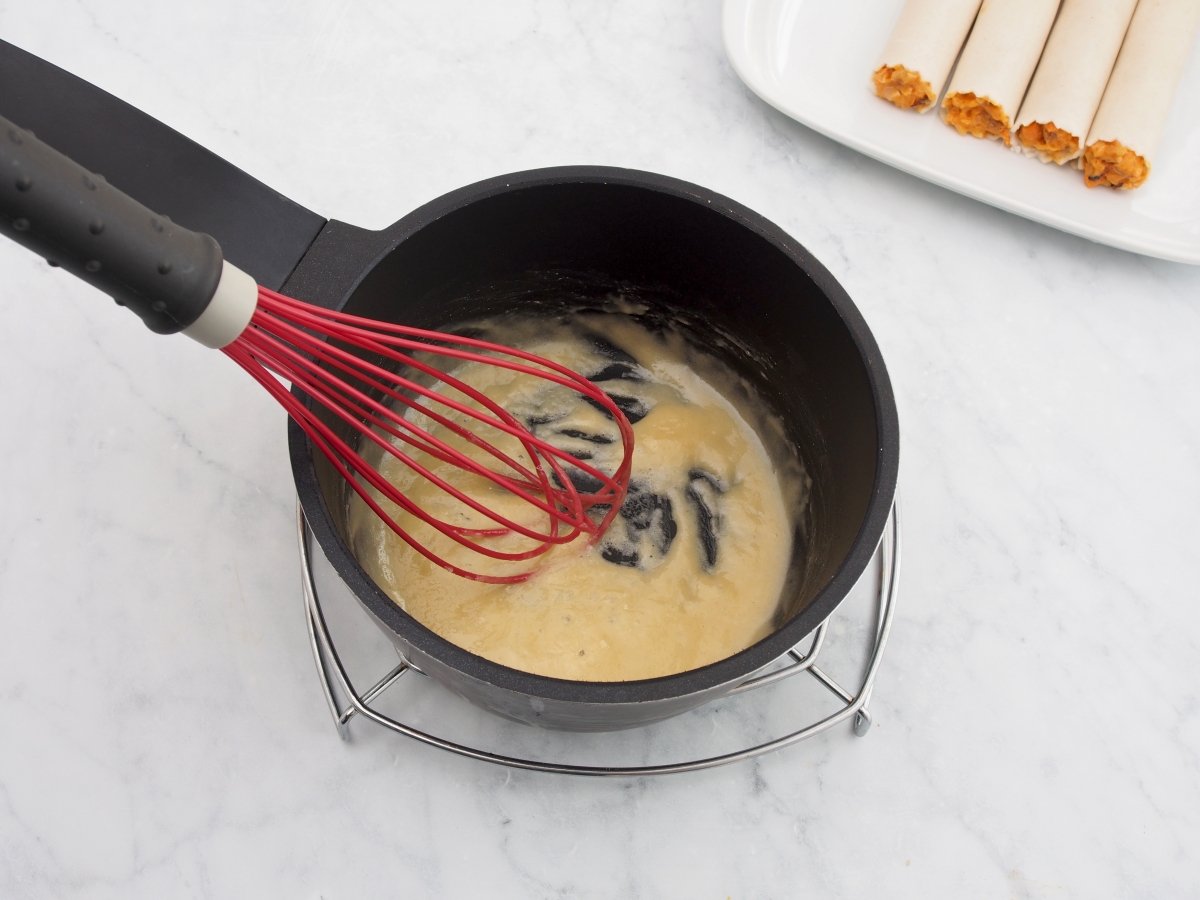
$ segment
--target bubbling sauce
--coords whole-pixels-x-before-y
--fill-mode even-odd
[[[632,424],[636,440],[628,495],[607,533],[595,544],[582,537],[539,556],[536,575],[523,583],[500,585],[467,580],[445,571],[406,545],[355,496],[349,502],[350,543],[363,568],[398,605],[434,632],[472,653],[526,672],[574,680],[622,681],[674,674],[723,659],[759,641],[778,626],[781,599],[810,482],[781,428],[746,382],[670,328],[649,329],[625,313],[578,311],[558,317],[499,317],[470,324],[469,333],[545,356],[587,376],[613,398]],[[484,391],[538,435],[603,471],[613,471],[621,449],[614,421],[579,396],[492,366],[466,362],[451,374]],[[390,457],[371,461],[421,507],[470,524],[462,505]],[[484,560],[389,505],[398,522],[454,564],[501,573],[505,564]],[[486,502],[516,516],[523,514],[518,502],[488,495]]]

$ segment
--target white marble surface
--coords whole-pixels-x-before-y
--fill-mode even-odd
[[[519,773],[446,755],[356,722],[351,743],[339,742],[319,693],[301,616],[283,417],[225,361],[182,339],[156,339],[98,295],[11,244],[0,245],[0,498],[0,897],[234,897],[1183,897],[1200,893],[1200,706],[1195,559],[1200,498],[1200,270],[1109,250],[976,204],[860,157],[792,123],[751,96],[724,62],[717,3],[337,2],[160,4],[42,0],[0,4],[0,34],[152,112],[314,210],[376,228],[442,192],[489,175],[548,164],[599,163],[655,170],[708,185],[775,219],[827,264],[859,304],[885,351],[902,411],[905,515],[903,598],[872,706],[877,725],[861,740],[844,727],[756,762],[666,779],[592,780]],[[720,736],[757,730],[782,693],[680,722]],[[600,739],[617,756],[690,746],[670,728],[661,740],[634,733]],[[558,737],[497,724],[499,738],[529,754],[555,748]]]

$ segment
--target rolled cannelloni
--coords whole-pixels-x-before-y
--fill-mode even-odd
[[[1158,146],[1170,114],[1173,96],[1190,54],[1200,22],[1200,0],[1140,0],[1133,17],[1088,136],[1082,162],[1085,182],[1089,187],[1102,186],[1130,189],[1139,187],[1150,174],[1152,158]]]
[[[1014,125],[1018,148],[1029,155],[1060,165],[1079,158],[1138,0],[1064,0]]]
[[[934,108],[981,4],[981,0],[907,0],[882,55],[880,64],[872,76],[876,95],[903,109],[910,109],[923,113]]]
[[[984,0],[942,104],[944,120],[961,133],[981,138],[997,139],[1010,147],[1012,118],[1016,115],[1038,62],[1059,6],[1059,0]]]

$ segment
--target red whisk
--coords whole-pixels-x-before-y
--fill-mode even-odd
[[[389,513],[381,499],[484,558],[510,563],[532,560],[550,548],[585,535],[595,541],[611,523],[624,498],[632,464],[633,431],[625,415],[601,389],[570,369],[534,354],[472,338],[370,320],[304,303],[256,285],[250,276],[225,261],[214,238],[181,227],[156,214],[0,116],[0,225],[9,236],[114,297],[159,333],[181,332],[225,353],[261,384],[284,408],[361,499],[405,542],[435,563],[462,577],[499,583],[525,581],[533,571],[499,575],[462,568],[440,556]],[[611,416],[619,432],[622,454],[614,471],[605,472],[534,435],[521,421],[478,389],[427,361],[431,358],[496,366],[576,392]],[[483,525],[458,525],[421,508],[364,457],[366,447],[399,461],[475,514]],[[495,508],[467,487],[481,479],[537,514],[533,524]],[[454,437],[474,449],[469,453],[453,445]]]

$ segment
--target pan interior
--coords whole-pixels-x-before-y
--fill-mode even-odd
[[[731,217],[686,198],[634,186],[594,183],[538,185],[481,199],[442,215],[405,238],[366,276],[344,308],[348,313],[449,331],[458,323],[512,311],[535,314],[604,303],[615,293],[636,299],[650,328],[668,321],[747,380],[783,423],[786,434],[812,479],[811,497],[797,531],[798,553],[781,608],[780,629],[806,609],[846,559],[866,519],[877,474],[877,417],[868,371],[848,328],[820,285],[779,245]],[[334,529],[346,540],[344,485],[332,468],[317,460],[317,474]]]

